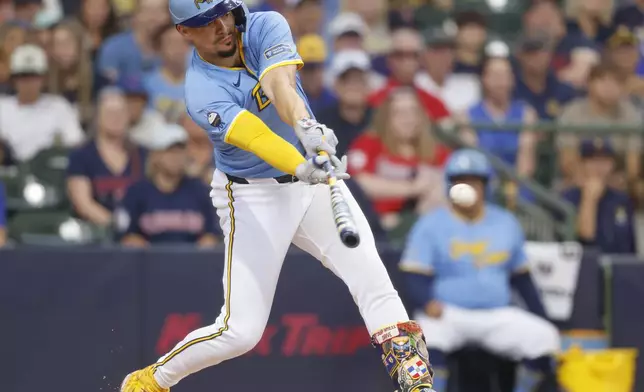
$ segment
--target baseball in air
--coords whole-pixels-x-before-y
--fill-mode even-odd
[[[475,204],[477,200],[477,196],[476,191],[473,187],[469,185],[464,183],[460,183],[455,185],[450,188],[449,192],[449,196],[452,202],[460,206],[465,207],[470,207]]]

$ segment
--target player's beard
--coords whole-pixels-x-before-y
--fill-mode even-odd
[[[218,50],[217,55],[222,58],[229,58],[235,55],[237,51],[237,43],[236,38],[233,38],[231,48],[227,50],[223,51],[219,51]]]

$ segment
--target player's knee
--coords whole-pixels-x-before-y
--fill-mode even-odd
[[[560,335],[558,329],[552,324],[544,320],[539,325],[534,331],[534,335],[538,341],[537,345],[543,349],[544,354],[551,354],[556,352],[561,348]]]
[[[253,349],[260,341],[263,335],[265,328],[265,323],[247,323],[233,327],[230,331],[233,337],[234,344],[240,355]]]

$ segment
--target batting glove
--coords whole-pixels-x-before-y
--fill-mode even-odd
[[[296,134],[306,150],[307,156],[314,156],[323,151],[332,156],[336,154],[336,147],[338,143],[338,140],[334,133],[334,131],[313,119],[303,119],[298,121],[294,129]]]
[[[339,180],[349,179],[350,176],[347,172],[347,159],[345,155],[342,159],[339,159],[335,156],[315,156],[300,164],[296,169],[295,176],[301,181],[311,184],[328,183],[328,175],[322,166],[330,160],[333,167],[335,176]]]

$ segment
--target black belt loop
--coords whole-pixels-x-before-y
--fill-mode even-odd
[[[292,175],[287,174],[282,176],[272,178],[276,181],[276,182],[281,184],[298,182],[299,180],[298,178]],[[249,184],[249,182],[244,178],[234,176],[227,174],[225,174],[228,180],[234,183],[241,184]]]

